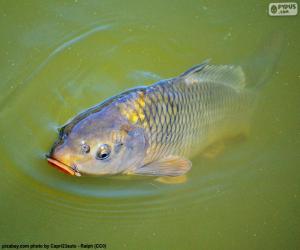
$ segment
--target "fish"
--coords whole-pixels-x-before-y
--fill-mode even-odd
[[[80,113],[60,128],[58,137],[47,156],[48,162],[66,173],[74,176],[89,175],[101,176],[106,175],[141,175],[162,177],[167,176],[173,177],[185,175],[192,167],[191,158],[217,142],[243,133],[249,125],[250,118],[255,106],[257,93],[255,84],[248,84],[243,68],[238,65],[213,65],[207,60],[193,67],[176,77],[159,81],[151,85],[132,88],[108,99]]]

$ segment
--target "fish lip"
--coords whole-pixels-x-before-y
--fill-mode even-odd
[[[48,156],[45,157],[47,157],[47,161],[52,165],[55,167],[59,168],[59,169],[68,174],[74,176],[74,175],[77,176],[81,176],[81,175],[76,166],[72,166],[72,167],[65,164],[55,159]]]

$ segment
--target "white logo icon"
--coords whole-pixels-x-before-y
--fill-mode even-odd
[[[296,16],[298,13],[298,4],[295,2],[282,2],[280,3],[269,3],[269,5],[268,12],[270,16]]]

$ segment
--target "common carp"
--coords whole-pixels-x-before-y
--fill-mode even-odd
[[[254,84],[248,84],[242,67],[231,65],[211,65],[206,61],[191,68],[177,77],[160,81],[149,86],[133,88],[114,96],[95,106],[90,108],[76,116],[60,129],[58,138],[47,157],[48,161],[62,170],[72,175],[105,175],[126,174],[160,176],[182,176],[192,168],[191,157],[224,138],[237,136],[245,131],[256,100],[256,88]]]

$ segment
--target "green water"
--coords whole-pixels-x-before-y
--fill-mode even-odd
[[[267,12],[268,1],[69,1],[6,1],[0,0],[0,26],[1,30],[0,49],[0,120],[0,164],[0,244],[9,243],[21,244],[40,243],[107,243],[107,249],[296,249],[300,247],[299,190],[300,179],[299,138],[299,96],[300,92],[299,45],[299,17],[268,17]],[[253,118],[251,134],[244,142],[229,146],[224,153],[213,159],[195,158],[186,183],[178,185],[167,185],[155,182],[152,178],[77,178],[65,175],[48,165],[44,158],[56,136],[56,129],[76,113],[109,97],[127,88],[151,83],[161,79],[178,75],[191,66],[209,58],[216,64],[231,64],[249,57],[261,44],[271,31],[285,31],[286,44],[276,70],[261,94],[258,106]]]

